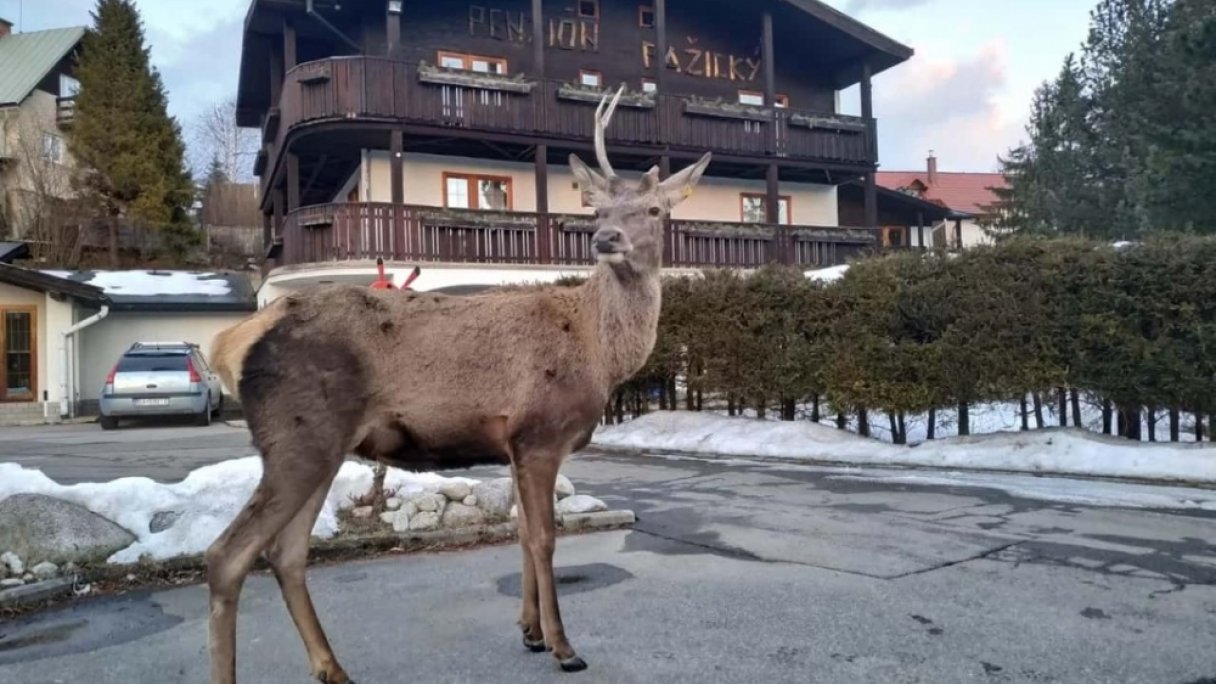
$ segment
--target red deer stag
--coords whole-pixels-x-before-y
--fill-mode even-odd
[[[210,653],[213,684],[234,683],[237,605],[243,580],[263,551],[307,650],[313,676],[328,684],[350,682],[328,643],[304,583],[310,532],[346,453],[413,470],[459,468],[488,464],[509,465],[515,482],[523,563],[523,601],[519,622],[527,649],[552,651],[562,670],[574,672],[588,667],[568,641],[561,621],[553,572],[555,480],[564,458],[586,445],[613,390],[643,365],[655,344],[659,314],[663,225],[672,208],[689,195],[709,163],[710,155],[663,181],[655,167],[635,182],[618,177],[609,162],[603,137],[621,92],[609,104],[606,97],[596,112],[595,147],[601,170],[597,173],[571,154],[570,164],[585,198],[595,209],[596,230],[592,238],[598,262],[586,283],[574,288],[543,288],[458,297],[333,285],[288,295],[216,337],[213,358],[228,388],[240,394],[253,439],[262,456],[263,476],[249,502],[206,553],[210,599]]]

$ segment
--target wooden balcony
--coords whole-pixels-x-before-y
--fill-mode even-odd
[[[589,241],[594,226],[589,216],[551,215],[517,212],[486,212],[381,203],[338,203],[304,207],[288,214],[276,242],[276,266],[382,258],[393,261],[498,264],[536,264],[589,265],[595,262]],[[771,225],[670,220],[664,228],[664,266],[687,268],[756,268],[776,261],[811,268],[835,265],[878,244],[875,232],[857,228]]]
[[[585,145],[592,141],[595,97],[573,91],[572,85],[552,80],[497,77],[481,78],[465,72],[450,72],[382,57],[359,56],[330,58],[297,65],[287,72],[278,108],[264,119],[263,138],[271,143],[267,168],[273,173],[288,135],[302,127],[329,122],[389,123],[450,132],[490,133],[525,141],[565,141]],[[858,169],[874,164],[874,120],[820,112],[708,103],[674,95],[653,95],[646,99],[635,93],[634,99],[621,105],[608,132],[608,144],[651,154],[671,150],[699,153],[709,150],[718,155],[762,162],[773,159]]]

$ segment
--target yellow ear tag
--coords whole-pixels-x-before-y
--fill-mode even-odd
[[[684,189],[683,194],[684,198],[686,198],[690,197],[693,193],[693,189],[690,187],[686,186]]]

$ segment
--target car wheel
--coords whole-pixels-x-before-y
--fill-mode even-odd
[[[211,425],[212,421],[212,414],[210,402],[210,395],[208,395],[202,411],[200,415],[196,417],[196,425],[205,427]]]
[[[216,417],[220,417],[222,413],[224,399],[222,393],[212,414]]]
[[[118,426],[118,419],[110,416],[101,416],[99,420],[100,425],[103,430],[115,430]]]

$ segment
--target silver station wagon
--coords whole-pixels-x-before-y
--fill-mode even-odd
[[[107,377],[100,395],[100,426],[107,430],[116,429],[121,418],[137,418],[183,416],[194,416],[196,425],[209,425],[222,406],[222,387],[218,375],[212,370],[196,344],[185,342],[136,342],[124,353]]]

